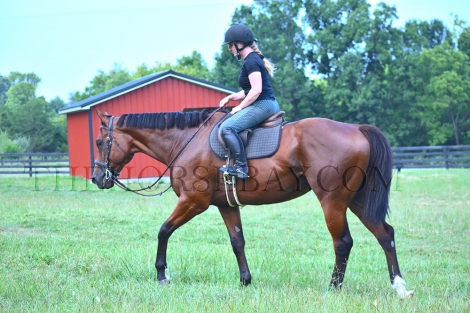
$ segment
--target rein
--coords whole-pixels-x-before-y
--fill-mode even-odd
[[[109,164],[109,159],[111,150],[112,142],[114,141],[120,150],[124,152],[128,157],[132,158],[135,154],[129,154],[123,149],[112,135],[113,129],[113,122],[114,116],[111,116],[109,123],[109,128],[101,125],[101,128],[108,130],[107,145],[107,153],[105,163],[95,160],[94,163],[100,167],[105,169],[105,175],[106,180],[112,179],[116,185],[123,189],[123,190],[132,192],[138,195],[149,197],[157,196],[161,196],[172,187],[171,183],[166,189],[156,194],[144,194],[140,192],[142,191],[149,190],[158,183],[160,182],[166,172],[170,169],[172,165],[200,130],[216,113],[220,111],[224,107],[220,107],[214,111],[203,121],[192,135],[179,151],[168,164],[166,168],[157,180],[149,186],[139,189],[131,189],[124,185],[118,178],[120,172],[115,171]]]

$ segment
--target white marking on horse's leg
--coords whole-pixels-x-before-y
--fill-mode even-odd
[[[413,296],[414,294],[414,292],[412,291],[408,291],[406,288],[406,283],[400,276],[396,275],[394,279],[394,281],[392,285],[392,288],[395,289],[401,299],[409,298]]]
[[[392,249],[395,245],[395,244],[393,240],[392,239],[391,245]]]
[[[240,228],[239,228],[236,226],[235,225],[235,229],[237,233],[240,232]]]
[[[158,281],[158,284],[161,285],[165,285],[170,283],[170,278],[166,273],[165,275],[165,279],[161,280]]]

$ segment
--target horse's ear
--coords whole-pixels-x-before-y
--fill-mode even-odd
[[[99,111],[99,109],[96,109],[96,113],[100,119],[101,120],[101,124],[106,127],[108,126],[109,121],[109,117],[107,113],[106,114],[106,110],[104,114]]]

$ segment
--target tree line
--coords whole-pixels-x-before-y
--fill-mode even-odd
[[[276,63],[278,69],[273,79],[273,86],[279,101],[291,120],[314,116],[323,117],[350,123],[375,125],[385,132],[392,145],[398,146],[470,144],[470,29],[467,24],[456,17],[451,29],[439,20],[426,21],[410,20],[402,27],[392,26],[397,19],[396,8],[380,2],[372,13],[366,0],[321,0],[259,1],[250,6],[241,6],[233,15],[233,23],[243,23],[251,27],[259,41],[260,50]],[[236,86],[237,63],[225,49],[216,59],[215,70],[216,81],[231,86]]]
[[[67,152],[66,117],[58,114],[57,110],[67,105],[66,103],[58,97],[48,102],[41,96],[36,96],[36,89],[41,80],[35,73],[26,73],[12,72],[6,76],[0,75],[0,153],[46,152]]]
[[[467,23],[457,18],[450,27],[437,19],[431,21],[409,20],[401,28],[393,25],[398,18],[395,8],[380,2],[372,13],[366,0],[254,0],[254,4],[248,6],[242,5],[233,13],[231,24],[244,23],[252,29],[263,54],[275,63],[277,69],[272,81],[274,92],[289,121],[310,117],[323,117],[343,122],[378,126],[386,134],[392,145],[398,146],[470,144],[470,28]],[[57,109],[67,104],[60,97],[48,102],[42,97],[37,97],[35,91],[40,79],[33,73],[11,73],[3,78],[0,74],[0,154],[6,145],[10,150],[49,151],[63,151],[66,147],[66,117],[57,115]],[[77,102],[135,79],[168,69],[239,89],[237,81],[241,63],[223,46],[215,58],[214,67],[210,70],[199,52],[177,59],[175,63],[157,62],[153,67],[143,63],[132,72],[116,64],[108,73],[100,69],[84,90],[70,93],[69,102]]]

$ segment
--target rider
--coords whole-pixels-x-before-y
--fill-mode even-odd
[[[271,87],[270,76],[272,76],[275,70],[274,65],[262,55],[256,44],[256,40],[250,28],[242,24],[237,24],[230,27],[225,34],[225,39],[223,45],[228,45],[228,48],[239,61],[243,57],[243,62],[238,79],[239,84],[243,90],[223,98],[220,102],[220,107],[224,107],[229,101],[236,100],[243,100],[240,104],[234,107],[231,111],[232,116],[223,122],[219,130],[226,144],[232,153],[235,159],[235,166],[227,168],[223,165],[220,170],[243,179],[248,177],[248,168],[244,146],[242,141],[238,134],[242,131],[255,126],[260,123],[273,114],[280,110],[279,105],[275,98]]]

